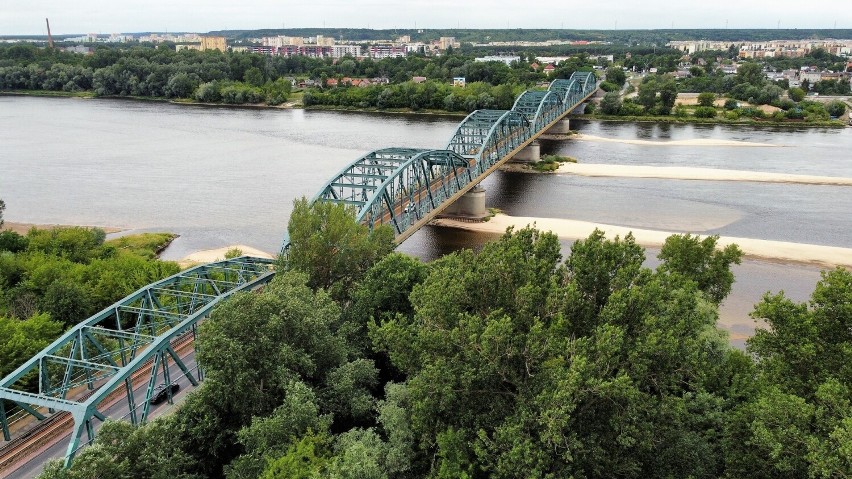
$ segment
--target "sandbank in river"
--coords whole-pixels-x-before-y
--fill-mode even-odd
[[[652,230],[565,219],[553,218],[520,217],[498,214],[486,222],[472,223],[457,221],[449,219],[440,219],[435,221],[436,225],[471,231],[501,234],[509,227],[517,229],[533,225],[539,230],[552,232],[561,238],[570,239],[578,239],[585,238],[597,228],[605,232],[608,239],[618,235],[622,237],[632,232],[637,243],[646,247],[659,247],[664,243],[666,238],[676,233],[656,230]],[[806,263],[827,267],[841,266],[852,267],[852,248],[848,248],[757,239],[722,236],[717,243],[721,247],[736,243],[746,256],[777,261]]]

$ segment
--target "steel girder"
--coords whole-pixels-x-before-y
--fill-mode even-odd
[[[214,306],[235,293],[269,281],[274,274],[271,260],[244,256],[239,258],[197,266],[142,288],[77,325],[16,370],[0,381],[0,421],[5,439],[10,440],[7,418],[3,404],[4,400],[17,404],[23,410],[41,420],[46,417],[37,408],[46,408],[49,414],[57,410],[71,413],[76,424],[66,456],[66,465],[73,457],[85,428],[90,440],[94,439],[93,419],[106,420],[98,408],[102,401],[120,386],[124,386],[131,421],[136,424],[138,419],[131,375],[141,369],[151,367],[141,415],[141,423],[147,420],[149,402],[162,370],[162,381],[167,385],[168,399],[171,403],[168,361],[170,357],[193,385],[201,378],[201,374],[193,375],[172,348],[173,341],[195,333],[197,322],[208,315]]]
[[[467,116],[459,125],[444,150],[430,150],[406,148],[388,148],[371,152],[349,164],[324,185],[312,201],[328,201],[349,206],[358,220],[371,228],[379,224],[390,224],[398,236],[427,216],[468,185],[482,180],[489,169],[575,107],[596,89],[594,73],[576,71],[569,80],[554,80],[547,91],[526,91],[517,98],[512,110],[477,110]],[[287,256],[290,245],[289,236],[285,234],[280,254]]]
[[[349,165],[323,187],[313,200],[336,203],[354,207],[356,220],[371,228],[380,224],[390,224],[398,236],[474,179],[470,171],[471,162],[451,151],[401,148],[388,148],[371,152]]]
[[[530,122],[535,132],[541,130],[544,126],[549,124],[564,112],[562,100],[557,93],[549,90],[528,90],[520,95],[513,106],[512,110],[522,113]]]

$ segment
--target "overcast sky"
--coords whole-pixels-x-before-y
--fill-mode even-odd
[[[491,0],[230,0],[0,0],[0,35],[45,34],[44,17],[50,17],[52,33],[116,33],[150,31],[172,31],[206,32],[213,30],[307,27],[400,28],[563,28],[576,29],[716,28],[760,28],[790,28],[852,28],[852,0],[678,0],[519,0],[515,1]]]

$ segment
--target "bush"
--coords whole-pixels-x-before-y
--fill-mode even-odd
[[[714,107],[700,106],[694,110],[694,116],[698,118],[714,118],[716,115],[716,110]]]
[[[716,97],[714,93],[710,92],[704,92],[698,95],[698,104],[703,107],[713,107]]]
[[[725,118],[728,120],[734,121],[739,120],[740,117],[739,113],[735,110],[730,110],[732,111],[727,111],[725,114]]]
[[[610,92],[605,95],[600,104],[600,108],[602,113],[608,115],[618,115],[623,107],[622,102],[618,93],[614,92]]]
[[[735,110],[739,108],[739,104],[737,100],[733,98],[729,98],[725,101],[724,108],[727,110]]]
[[[788,95],[791,100],[795,102],[801,102],[805,97],[805,92],[802,88],[794,87],[788,90]]]
[[[0,251],[6,251],[15,253],[23,251],[27,248],[28,242],[27,238],[13,231],[8,230],[0,232]]]
[[[839,101],[832,101],[825,107],[831,117],[839,117],[843,115],[846,111],[846,106],[843,102]]]
[[[607,82],[605,81],[600,84],[600,89],[606,92],[614,92],[619,90],[620,88],[619,86],[613,83]]]

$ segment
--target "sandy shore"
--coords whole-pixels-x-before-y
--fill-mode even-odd
[[[571,239],[585,238],[597,228],[605,232],[607,237],[622,236],[632,232],[638,244],[648,247],[660,247],[672,232],[624,227],[583,221],[551,218],[517,217],[499,214],[489,221],[481,223],[468,223],[445,219],[435,220],[436,225],[466,230],[500,234],[505,232],[506,228],[513,226],[517,229],[534,224],[539,230],[555,232],[560,238]],[[738,244],[746,256],[772,260],[807,263],[828,267],[841,266],[852,267],[852,248],[848,248],[734,237],[720,237],[718,244],[723,247],[732,244]]]
[[[232,245],[230,246],[214,249],[198,251],[191,254],[177,262],[182,265],[190,265],[218,261],[224,259],[226,253],[230,250],[235,248],[241,250],[244,256],[246,255],[270,259],[274,258],[273,254],[245,245]]]
[[[98,228],[109,234],[124,231],[124,229],[112,227],[92,226],[68,225],[50,224],[52,225],[44,224],[21,223],[15,222],[5,221],[0,229],[1,230],[10,230],[20,234],[26,234],[31,228],[42,229],[67,228],[75,227],[92,228]]]
[[[750,142],[731,140],[705,139],[673,140],[662,141],[644,140],[634,140],[611,138],[602,137],[584,134],[578,134],[573,137],[580,141],[603,142],[628,144],[648,146],[711,146],[716,147],[720,146],[741,147],[778,147],[782,145],[776,145],[764,143]]]
[[[562,163],[556,173],[595,177],[661,178],[665,179],[760,182],[852,186],[852,178],[763,172],[691,167],[665,167],[632,165],[586,164]]]

